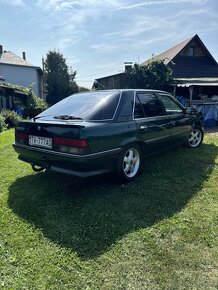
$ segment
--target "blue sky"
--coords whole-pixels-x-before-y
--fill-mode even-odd
[[[214,57],[218,62],[218,0],[149,0],[145,1],[115,0],[68,0],[64,1],[56,0],[0,0],[0,42],[5,49],[21,56],[24,50],[27,55],[27,60],[34,65],[41,66],[41,59],[50,49],[59,49],[67,60],[68,65],[77,71],[77,82],[80,86],[91,87],[94,79],[123,71],[125,61],[142,62],[149,58],[152,54],[158,54],[197,33]]]

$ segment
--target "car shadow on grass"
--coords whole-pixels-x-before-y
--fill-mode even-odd
[[[209,177],[215,165],[217,147],[212,144],[203,144],[200,148],[193,150],[180,148],[164,155],[148,160],[144,166],[144,172],[132,183],[121,185],[108,176],[101,176],[89,179],[78,179],[60,174],[47,172],[30,175],[18,179],[10,186],[8,204],[13,211],[33,226],[33,230],[40,229],[45,237],[64,247],[70,248],[82,258],[87,259],[95,258],[107,251],[121,238],[131,232],[154,225],[159,221],[172,216],[182,210],[190,199],[202,188],[203,184]]]

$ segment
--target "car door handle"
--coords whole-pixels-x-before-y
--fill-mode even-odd
[[[144,131],[147,130],[148,126],[146,125],[141,125],[140,127],[140,131]]]

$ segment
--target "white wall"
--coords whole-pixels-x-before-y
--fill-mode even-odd
[[[41,97],[42,95],[41,81],[41,77],[38,72],[36,68],[23,66],[13,65],[9,65],[0,63],[0,75],[1,77],[2,75],[6,82],[13,84],[21,85],[27,87],[34,83],[33,90],[37,96]]]

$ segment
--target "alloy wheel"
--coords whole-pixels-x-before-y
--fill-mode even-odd
[[[194,129],[193,129],[189,137],[188,142],[189,146],[193,148],[198,146],[201,143],[203,135],[202,134],[201,130],[200,130],[196,128]]]
[[[136,175],[137,175],[140,165],[140,155],[137,149],[135,148],[132,148],[128,149],[124,156],[123,163],[123,171],[126,177],[128,178],[132,178]]]

